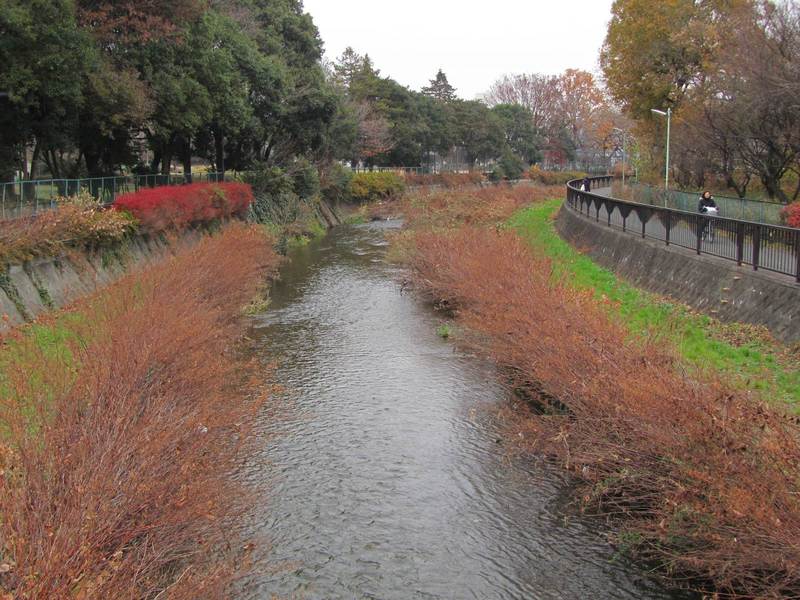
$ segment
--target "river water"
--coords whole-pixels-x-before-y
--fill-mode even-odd
[[[386,230],[399,226],[395,221],[339,228],[325,238],[292,252],[272,293],[272,307],[254,322],[252,335],[264,363],[278,361],[275,375],[292,410],[277,424],[266,418],[262,430],[263,452],[253,458],[246,473],[255,482],[269,481],[262,505],[253,507],[252,533],[270,541],[270,551],[244,583],[240,598],[314,598],[643,599],[680,598],[644,578],[639,570],[619,560],[596,529],[567,511],[568,486],[560,471],[523,457],[509,457],[502,442],[503,433],[493,414],[507,398],[490,365],[459,353],[435,333],[441,319],[428,307],[401,289],[399,272],[386,262]]]

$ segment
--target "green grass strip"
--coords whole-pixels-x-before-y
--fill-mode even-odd
[[[768,401],[788,404],[793,412],[800,412],[800,373],[797,356],[780,343],[748,334],[753,328],[746,325],[725,325],[709,317],[691,311],[688,307],[634,287],[580,253],[560,237],[555,229],[553,220],[563,201],[551,200],[519,211],[509,220],[509,225],[537,250],[545,252],[553,261],[554,276],[571,282],[576,288],[593,290],[597,297],[610,299],[612,315],[625,325],[633,335],[657,336],[674,344],[689,370],[712,369],[742,389],[756,390]],[[731,338],[739,341],[731,344]]]

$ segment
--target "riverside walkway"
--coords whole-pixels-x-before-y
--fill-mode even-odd
[[[738,266],[749,265],[755,271],[763,270],[779,276],[784,281],[788,279],[800,284],[800,229],[723,217],[711,217],[697,213],[622,200],[611,197],[611,177],[597,177],[592,179],[594,189],[590,192],[581,191],[577,180],[567,184],[567,208],[587,218],[622,232],[689,250],[700,256],[735,262]]]

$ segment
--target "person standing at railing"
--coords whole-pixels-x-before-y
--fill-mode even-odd
[[[591,190],[591,181],[590,179],[587,175],[583,180],[580,189],[582,190],[580,191],[590,192]]]
[[[709,190],[705,190],[699,200],[698,209],[701,214],[709,216],[714,216],[718,215],[718,207]],[[714,239],[714,233],[713,224],[711,220],[707,218],[703,218],[701,227],[702,227],[700,235],[704,240],[708,236],[709,241],[713,243]]]

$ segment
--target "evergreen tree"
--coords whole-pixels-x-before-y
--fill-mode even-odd
[[[341,55],[335,62],[333,66],[334,75],[337,82],[349,89],[353,80],[360,71],[364,68],[365,58],[356,52],[352,47],[348,46]]]
[[[422,88],[421,92],[423,94],[444,102],[451,102],[457,99],[455,88],[449,84],[446,74],[440,69],[439,69],[434,79],[430,80],[430,85]]]

